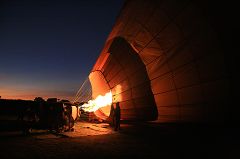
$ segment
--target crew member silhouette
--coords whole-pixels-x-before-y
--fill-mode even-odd
[[[117,102],[114,110],[114,119],[115,117],[114,122],[114,130],[116,131],[120,130],[120,124],[121,112],[119,104],[119,102]]]

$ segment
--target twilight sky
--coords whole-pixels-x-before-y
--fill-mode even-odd
[[[25,99],[34,99],[37,95],[45,98],[52,97],[71,99],[79,88],[82,82],[86,79],[97,59],[109,33],[123,4],[123,0],[78,0],[74,1],[70,0],[1,0],[0,3],[0,95],[2,98]]]

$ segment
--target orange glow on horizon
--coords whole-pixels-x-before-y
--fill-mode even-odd
[[[51,98],[66,99],[71,100],[72,97],[70,96],[65,95],[52,92],[45,91],[47,92],[41,91],[37,91],[28,90],[30,91],[25,91],[10,89],[0,89],[0,93],[1,99],[14,99],[29,100],[33,100],[37,97],[41,97],[46,100],[46,99]]]

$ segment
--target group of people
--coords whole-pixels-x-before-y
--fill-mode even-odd
[[[37,107],[30,107],[24,111],[19,115],[19,120],[23,122],[24,127],[24,131],[28,132],[31,128],[35,127],[52,130],[57,132],[66,131],[73,131],[74,121],[73,117],[72,116],[72,106],[69,104],[65,104],[57,102],[45,102],[41,101],[41,102],[37,101]],[[120,130],[120,126],[121,112],[119,102],[111,104],[110,120],[110,124],[116,132]]]
[[[63,103],[47,102],[37,102],[36,106],[34,107],[29,107],[25,110],[23,110],[20,114],[19,112],[18,120],[22,122],[23,132],[27,134],[32,128],[43,129],[47,129],[51,131],[61,132],[62,131],[73,131],[74,121],[73,117],[72,116],[72,106],[69,104],[64,105]]]

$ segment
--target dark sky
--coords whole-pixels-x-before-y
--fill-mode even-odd
[[[75,94],[82,82],[86,79],[97,59],[99,55],[107,37],[110,32],[123,3],[123,0],[78,0],[74,1],[68,0],[14,0],[1,0],[0,5],[0,95],[3,98],[10,98],[33,99],[37,96],[41,96],[45,98],[50,97],[54,97],[71,99]]]

